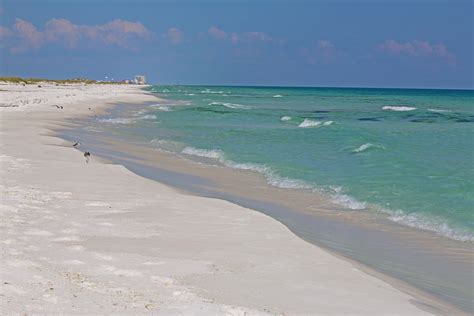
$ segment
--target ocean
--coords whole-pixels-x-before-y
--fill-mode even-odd
[[[151,86],[149,90],[165,100],[148,106],[128,117],[97,118],[106,125],[120,126],[121,132],[131,134],[143,144],[190,158],[204,158],[210,163],[217,163],[232,168],[250,170],[263,174],[269,184],[282,188],[308,190],[323,194],[343,208],[365,212],[378,212],[402,224],[436,232],[452,239],[472,242],[474,238],[474,92],[461,90],[372,89],[358,88],[250,87],[223,86]]]

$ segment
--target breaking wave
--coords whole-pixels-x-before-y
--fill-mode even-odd
[[[383,110],[396,111],[412,111],[417,109],[416,107],[402,106],[386,106],[382,107]]]
[[[432,231],[436,233],[456,240],[463,241],[467,241],[474,242],[474,235],[468,232],[464,233],[456,229],[452,228],[449,224],[445,223],[442,219],[434,218],[429,218],[420,214],[416,214],[412,213],[408,214],[404,212],[400,211],[384,211],[392,215],[388,218],[391,220],[408,226],[426,230]]]
[[[298,127],[303,128],[308,128],[317,127],[321,125],[326,126],[328,126],[334,123],[334,121],[327,121],[325,122],[317,121],[306,118],[298,126]]]
[[[298,126],[298,127],[303,128],[307,128],[319,126],[319,125],[323,123],[321,121],[317,121],[305,118]]]
[[[223,151],[216,149],[203,149],[187,146],[180,152],[190,155],[214,159],[218,161],[227,167],[235,169],[253,171],[264,175],[268,184],[278,188],[291,189],[301,189],[310,190],[328,196],[332,202],[345,208],[352,210],[365,210],[370,207],[374,207],[384,213],[389,214],[389,219],[396,222],[409,226],[432,231],[444,236],[461,241],[474,241],[474,236],[470,233],[461,233],[440,220],[439,221],[416,214],[408,214],[402,211],[392,211],[380,208],[375,205],[369,206],[367,202],[360,201],[353,197],[345,193],[343,188],[338,186],[332,186],[326,189],[319,188],[315,185],[302,180],[289,178],[280,176],[269,167],[265,165],[252,163],[241,163],[226,159]],[[359,147],[367,146],[363,148],[382,147],[368,143]],[[362,152],[367,149],[361,149]]]
[[[213,105],[222,106],[233,109],[252,109],[252,107],[245,105],[232,103],[220,102],[212,102],[208,104],[211,105]]]
[[[224,156],[223,155],[222,151],[218,150],[211,150],[201,149],[193,147],[185,147],[181,152],[185,154],[190,155],[214,159],[220,159]]]
[[[361,145],[357,148],[352,151],[354,153],[360,153],[365,151],[371,148],[384,148],[383,146],[371,144],[372,143],[366,143],[362,145]]]
[[[453,111],[441,109],[428,109],[429,112],[441,113],[446,112],[451,112]]]

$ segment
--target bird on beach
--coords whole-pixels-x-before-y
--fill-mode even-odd
[[[54,107],[58,108],[59,109],[63,109],[63,106],[55,105],[51,105]]]
[[[73,144],[73,147],[76,147],[80,145],[80,144],[81,143],[77,142]]]
[[[90,152],[86,151],[84,154],[84,156],[86,159],[86,163],[90,162],[89,161],[90,156],[91,156]]]

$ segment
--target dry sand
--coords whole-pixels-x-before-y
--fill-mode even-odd
[[[430,314],[421,302],[385,282],[362,271],[356,266],[298,238],[283,225],[270,217],[225,201],[187,195],[164,185],[135,175],[122,166],[99,161],[92,152],[90,163],[86,163],[82,152],[63,140],[53,136],[51,129],[65,124],[64,120],[82,115],[92,115],[116,102],[141,102],[159,100],[134,86],[86,85],[59,86],[44,84],[40,87],[0,84],[0,159],[1,215],[0,314],[41,313],[54,313],[195,314],[251,315],[256,314],[380,315],[419,315]]]

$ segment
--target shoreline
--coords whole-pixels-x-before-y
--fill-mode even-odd
[[[263,214],[224,201],[182,194],[166,185],[137,176],[121,166],[97,161],[94,153],[88,165],[71,144],[51,135],[51,130],[71,125],[64,119],[99,114],[114,105],[109,102],[143,102],[156,100],[155,96],[131,89],[113,96],[104,92],[100,99],[91,97],[64,104],[65,110],[61,113],[46,103],[31,110],[1,112],[2,186],[2,212],[5,217],[6,236],[3,242],[2,293],[5,300],[1,308],[3,312],[61,312],[184,313],[205,313],[264,314],[320,312],[330,314],[352,313],[359,314],[399,313],[404,314],[425,314],[429,301],[420,302],[384,282],[357,269],[352,264],[300,239],[277,221]],[[440,311],[435,308],[430,312],[450,313],[450,308]],[[88,110],[92,102],[95,110]]]
[[[266,214],[282,223],[302,239],[364,266],[394,280],[396,284],[401,282],[430,294],[437,299],[447,300],[451,304],[461,306],[468,312],[470,308],[470,270],[472,259],[472,249],[468,243],[450,239],[430,231],[424,231],[390,221],[382,214],[343,210],[326,199],[311,192],[278,188],[269,185],[261,174],[252,171],[231,169],[224,166],[206,164],[177,155],[146,147],[107,132],[91,133],[92,138],[82,131],[75,133],[70,128],[59,134],[64,138],[69,134],[70,140],[83,139],[90,149],[109,160],[124,166],[133,172],[142,176],[199,196],[222,199]],[[124,111],[133,109],[125,105],[120,105],[111,111],[123,118]],[[444,272],[451,269],[457,271],[444,278]],[[84,126],[94,126],[94,121],[83,122]],[[99,138],[103,141],[98,147],[93,143]],[[115,117],[109,112],[105,117]]]

